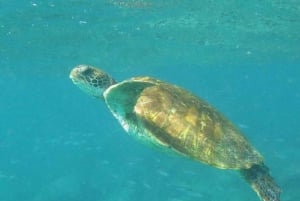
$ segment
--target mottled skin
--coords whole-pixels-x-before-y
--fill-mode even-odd
[[[103,98],[110,110],[128,133],[144,143],[156,146],[165,150],[171,151],[222,169],[237,169],[263,201],[280,201],[280,189],[272,178],[268,172],[268,168],[264,165],[262,157],[256,149],[254,149],[244,136],[231,122],[209,104],[191,93],[181,88],[153,78],[147,77],[137,77],[117,83],[107,74],[96,68],[82,65],[73,69],[70,76],[74,83],[81,89],[87,93],[94,96]]]

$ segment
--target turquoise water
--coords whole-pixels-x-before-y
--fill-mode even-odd
[[[259,200],[255,194],[236,172],[228,170],[220,170],[183,158],[165,154],[141,145],[126,135],[103,103],[82,93],[69,80],[68,75],[73,66],[84,63],[102,67],[119,81],[137,75],[150,75],[182,86],[209,101],[240,127],[251,142],[264,156],[273,176],[282,188],[282,201],[300,200],[300,124],[300,34],[300,1],[256,0],[247,3],[240,1],[177,1],[108,0],[36,1],[0,1],[0,113],[0,201],[180,201]]]

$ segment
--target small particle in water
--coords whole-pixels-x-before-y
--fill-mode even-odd
[[[152,188],[148,183],[144,182],[143,185],[145,188],[150,189]]]
[[[166,177],[170,175],[166,172],[162,170],[158,170],[158,172],[161,176],[165,176]]]
[[[239,124],[237,125],[241,128],[249,128],[247,125],[243,124]]]
[[[183,173],[189,175],[197,175],[197,173],[193,172],[195,171],[183,170]]]
[[[79,24],[87,24],[87,21],[81,21],[83,20],[79,21]]]
[[[110,162],[106,160],[102,160],[101,163],[101,164],[105,165],[109,165],[110,163]]]
[[[37,4],[33,2],[31,4],[34,8],[35,6],[36,8]]]
[[[127,183],[132,186],[132,185],[136,185],[136,181],[132,180],[128,180]]]
[[[206,40],[205,42],[204,40],[204,46],[209,46],[210,44],[210,42]]]
[[[247,51],[246,53],[247,55],[251,55],[253,53],[251,51]]]

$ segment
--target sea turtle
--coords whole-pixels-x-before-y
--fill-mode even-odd
[[[235,127],[230,121],[205,101],[182,88],[151,77],[135,77],[118,83],[105,72],[97,68],[86,65],[78,65],[70,72],[70,77],[75,85],[90,95],[104,100],[112,114],[116,117],[126,132],[143,142],[150,145],[185,156],[221,169],[237,169],[253,189],[263,201],[280,201],[280,189],[268,172],[269,172],[263,161],[263,157],[247,140],[240,130]]]

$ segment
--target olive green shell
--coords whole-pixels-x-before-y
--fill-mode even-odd
[[[109,108],[128,132],[145,141],[149,141],[166,149],[170,149],[176,152],[202,162],[219,168],[228,169],[244,169],[249,168],[254,164],[258,164],[262,163],[263,159],[256,149],[254,149],[241,132],[226,118],[209,104],[191,93],[179,87],[148,77],[137,77],[119,83],[108,88],[104,94],[105,100]]]

